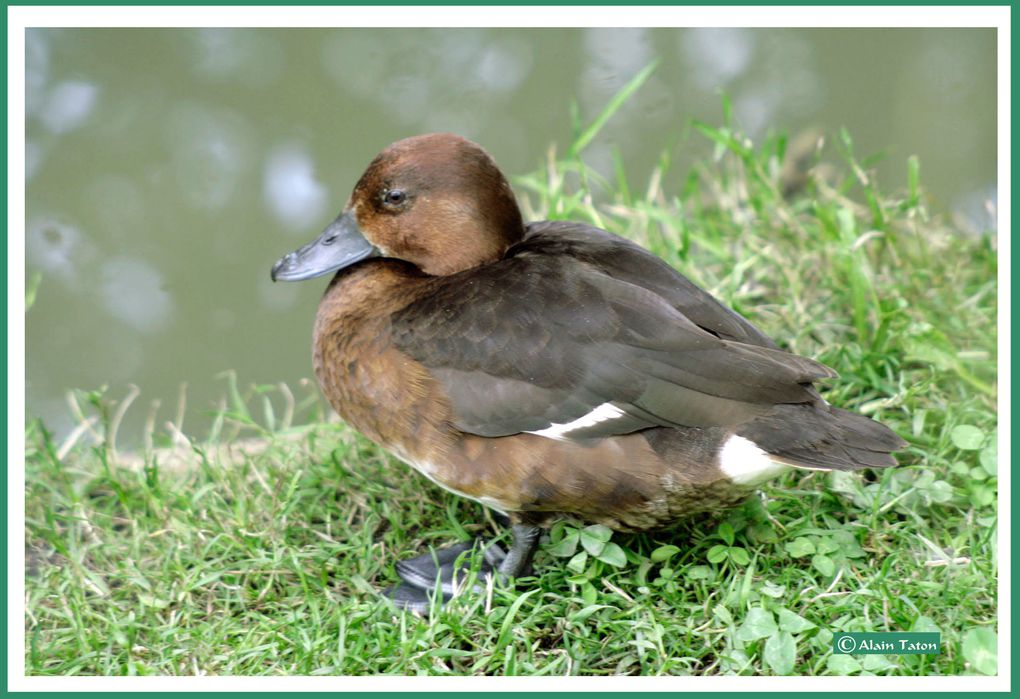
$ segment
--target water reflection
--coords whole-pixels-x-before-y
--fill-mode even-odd
[[[266,87],[277,81],[284,72],[285,64],[284,53],[280,43],[271,32],[249,29],[201,28],[189,34],[184,44],[189,50],[193,70],[199,77],[218,82],[236,82],[249,86]]]
[[[474,135],[486,120],[503,111],[505,101],[532,74],[533,58],[530,44],[513,36],[493,36],[489,30],[437,30],[368,30],[360,32],[340,31],[329,34],[323,43],[321,58],[326,73],[336,85],[357,98],[377,105],[391,118],[405,125],[416,125],[415,131],[439,130]]]
[[[494,43],[484,48],[481,57],[476,63],[474,74],[474,82],[483,89],[504,93],[513,91],[528,77],[532,68],[532,58],[530,49],[526,43],[519,41],[508,41],[500,43]]]
[[[824,85],[817,75],[816,63],[813,59],[811,46],[791,32],[766,37],[761,41],[756,41],[753,55],[755,79],[749,81],[746,76],[736,81],[733,93],[734,112],[747,133],[754,138],[759,138],[768,130],[782,128],[793,119],[800,120],[817,112],[827,96]]]
[[[153,266],[144,261],[122,256],[103,262],[99,280],[100,292],[104,307],[112,316],[139,331],[148,334],[166,330],[170,325],[174,304],[163,283],[161,275]]]
[[[56,86],[50,90],[40,111],[40,117],[43,123],[52,133],[61,134],[81,127],[90,116],[97,102],[99,89],[95,85],[85,81],[67,81]]]
[[[44,273],[48,279],[56,280],[72,288],[77,288],[79,281],[79,267],[89,263],[94,259],[94,249],[79,229],[67,220],[55,215],[41,215],[30,220],[26,229],[26,254],[29,266]]]
[[[621,87],[635,74],[655,58],[647,29],[639,28],[614,29],[610,28],[590,28],[584,32],[584,43],[587,60],[582,79],[583,95],[586,102],[594,100],[593,107],[601,107],[605,99]]]
[[[702,91],[710,91],[726,87],[736,78],[745,72],[751,61],[755,51],[755,33],[749,30],[738,28],[694,28],[678,36],[678,45],[683,58],[691,67],[690,76]]]
[[[26,104],[26,115],[31,116],[36,114],[41,110],[46,97],[45,88],[48,80],[50,59],[49,43],[48,39],[51,35],[47,31],[35,29],[26,30],[25,39],[25,51],[26,67],[25,72],[26,90],[25,94]]]
[[[981,188],[966,193],[959,198],[956,209],[957,218],[965,230],[972,234],[981,234],[997,230],[997,217],[998,207],[996,187],[994,181]]]
[[[579,81],[575,88],[584,111],[590,117],[598,113],[612,96],[638,72],[655,58],[649,30],[641,28],[614,29],[606,28],[591,28],[584,30],[583,43],[585,58]],[[586,161],[604,177],[608,177],[613,169],[613,152],[631,152],[631,143],[644,137],[641,129],[634,129],[634,115],[642,112],[637,101],[631,101],[620,108],[619,121],[615,119],[605,127],[606,137],[592,143],[585,151]],[[657,81],[646,83],[645,97],[653,98],[666,87]]]
[[[238,191],[239,178],[252,164],[253,136],[245,119],[231,111],[211,108],[196,104],[185,104],[174,107],[169,118],[168,144],[172,150],[172,158],[174,179],[188,205],[200,209],[222,209]]]
[[[315,178],[313,162],[310,153],[296,145],[280,146],[270,153],[266,164],[262,190],[270,209],[278,221],[292,230],[306,234],[308,229],[323,222],[329,197],[327,189]]]

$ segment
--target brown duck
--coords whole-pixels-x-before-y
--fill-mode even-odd
[[[583,223],[552,221],[524,224],[509,183],[480,146],[452,134],[431,134],[394,142],[370,163],[339,217],[314,241],[273,265],[273,280],[301,280],[335,272],[317,311],[313,345],[314,370],[323,393],[345,421],[441,486],[504,513],[512,524],[513,544],[508,553],[490,547],[487,560],[504,577],[527,572],[542,528],[563,515],[625,531],[659,528],[691,515],[736,505],[760,484],[789,468],[852,470],[896,465],[890,453],[907,445],[893,431],[869,418],[830,406],[812,385],[836,373],[813,360],[783,351],[756,327],[637,244]],[[454,560],[470,543],[396,564],[403,583],[387,592],[400,606],[425,610],[438,577],[445,598],[453,592]]]

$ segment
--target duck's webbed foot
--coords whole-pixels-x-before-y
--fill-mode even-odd
[[[397,607],[421,613],[427,613],[431,605],[431,598],[438,594],[440,604],[447,602],[456,594],[462,590],[468,575],[472,548],[486,546],[481,539],[458,543],[446,548],[429,552],[414,558],[398,561],[394,567],[402,582],[384,591],[383,594],[391,599]],[[483,559],[478,574],[478,580],[486,580],[506,556],[505,551],[496,543],[483,549]]]
[[[479,539],[459,543],[444,549],[429,552],[418,557],[397,562],[395,567],[398,575],[403,582],[384,591],[383,594],[391,599],[397,607],[426,614],[431,606],[431,598],[437,594],[441,596],[440,604],[447,602],[461,590],[467,577],[470,555],[460,555],[482,546],[483,560],[477,577],[483,581],[495,574],[504,579],[530,574],[531,560],[537,547],[541,530],[527,525],[514,525],[513,530],[514,542],[508,553],[497,543],[485,544]]]

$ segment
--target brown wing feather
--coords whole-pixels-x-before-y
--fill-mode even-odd
[[[392,317],[393,338],[398,348],[430,369],[449,395],[459,429],[484,436],[507,435],[571,422],[610,402],[624,414],[593,426],[571,437],[610,436],[654,426],[712,426],[740,424],[769,412],[777,403],[806,403],[818,401],[810,382],[835,374],[815,361],[780,351],[749,323],[667,267],[675,283],[666,294],[660,269],[647,276],[654,282],[643,285],[621,273],[612,275],[600,261],[615,246],[616,257],[636,256],[661,261],[624,239],[598,240],[593,250],[576,254],[564,254],[554,243],[564,242],[550,233],[532,235],[501,262],[437,280],[433,292]]]

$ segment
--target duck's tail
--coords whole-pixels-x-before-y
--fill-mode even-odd
[[[898,462],[891,453],[908,446],[906,442],[886,426],[868,417],[823,404],[779,404],[772,413],[749,422],[736,431],[738,435],[752,441],[775,461],[801,468],[820,470],[855,470],[863,468],[882,468],[896,466]]]

